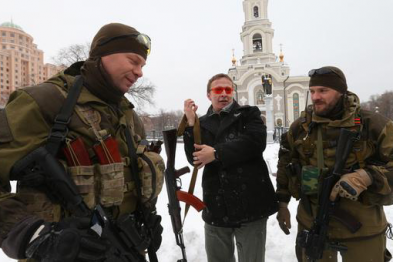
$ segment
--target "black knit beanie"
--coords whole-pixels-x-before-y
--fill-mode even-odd
[[[341,93],[346,93],[348,88],[347,86],[346,79],[344,74],[339,68],[331,66],[328,66],[317,69],[314,69],[309,72],[310,81],[309,82],[309,86],[323,86],[331,88]]]
[[[98,31],[94,38],[92,42],[90,51],[89,58],[94,58],[101,57],[112,54],[117,53],[135,53],[141,56],[146,60],[149,51],[149,46],[138,41],[137,36],[141,34],[134,28],[123,24],[117,23],[112,23],[104,26]]]

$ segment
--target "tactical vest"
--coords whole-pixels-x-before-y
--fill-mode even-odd
[[[337,139],[339,136],[340,128],[329,128],[325,125],[316,123],[312,121],[312,106],[309,106],[306,111],[302,111],[298,124],[291,127],[292,136],[294,141],[293,144],[293,150],[291,150],[291,163],[299,163],[301,167],[314,166],[324,170],[319,173],[327,173],[332,166],[324,165],[324,158],[330,159],[334,157],[336,153],[335,149],[337,144]],[[348,158],[346,168],[348,172],[352,171],[356,169],[365,167],[364,159],[368,156],[366,149],[368,140],[367,137],[367,131],[363,125],[361,113],[358,113],[355,118],[355,126],[348,127],[348,129],[358,134],[358,137],[354,144],[350,157]],[[301,194],[301,189],[305,182],[302,178],[300,172],[290,174],[289,181],[289,190],[292,196],[299,200]],[[321,128],[322,144],[322,148],[318,149],[317,143],[318,139],[318,128]],[[318,164],[318,158],[323,158]],[[323,176],[319,177],[320,182]]]
[[[318,166],[317,162],[314,162],[318,150],[317,146],[318,134],[317,129],[320,128],[316,123],[312,122],[312,106],[309,106],[306,111],[302,112],[300,119],[298,119],[299,123],[291,128],[293,140],[293,150],[291,150],[291,163],[300,163],[301,166],[311,165]],[[377,142],[375,138],[370,137],[370,131],[369,116],[363,110],[359,110],[354,119],[354,125],[347,128],[358,134],[357,140],[355,142],[351,153],[346,163],[345,170],[346,173],[352,172],[357,169],[366,167],[366,160],[369,165],[381,165],[381,163],[370,163],[370,157],[376,153]],[[340,130],[340,128],[326,128],[326,125],[321,124],[322,128],[322,145],[323,155],[328,161],[334,159],[336,153],[335,149]],[[381,195],[375,194],[365,191],[360,197],[360,201],[367,204],[388,205],[393,203],[393,194]],[[302,179],[299,174],[291,174],[288,178],[289,183],[288,188],[292,196],[299,199],[301,195]],[[331,169],[334,163],[330,163],[327,167]],[[319,180],[320,182],[323,177],[320,177]]]
[[[70,125],[80,127],[84,126],[83,133],[87,133],[90,137],[79,137],[77,132],[71,128],[65,144],[61,151],[64,156],[61,161],[76,184],[87,205],[91,208],[98,204],[115,211],[114,215],[135,210],[137,199],[136,187],[130,169],[131,161],[127,154],[124,154],[124,141],[118,145],[117,139],[123,139],[117,133],[114,138],[110,135],[110,131],[107,127],[110,123],[103,123],[101,113],[87,104],[75,106],[74,110],[77,114],[72,117]],[[142,202],[149,206],[151,200],[157,197],[162,188],[163,181],[164,163],[162,157],[152,152],[146,152],[145,146],[139,145],[141,138],[138,134],[134,132],[135,126],[133,112],[125,109],[124,125],[133,133],[133,143],[137,146],[139,177],[142,185],[141,196]],[[58,221],[67,213],[59,205],[49,199],[46,194],[29,187],[18,187],[18,194],[27,205],[27,210],[48,221]],[[64,97],[68,96],[66,91],[61,88],[58,82],[49,85]],[[69,79],[60,78],[66,85]],[[119,151],[121,146],[123,154]]]

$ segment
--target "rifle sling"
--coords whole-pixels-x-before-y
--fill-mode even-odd
[[[198,117],[195,117],[195,122],[193,127],[194,143],[200,145],[201,143],[201,135],[200,122]],[[194,166],[190,183],[188,191],[189,194],[193,195],[195,186],[196,184],[198,170],[198,166]],[[182,136],[184,133],[185,129],[187,125],[187,120],[186,115],[184,115],[179,125],[178,129],[177,136]],[[189,204],[186,204],[184,213],[183,224],[184,226],[185,219],[189,210],[190,206]]]
[[[49,135],[47,139],[46,149],[54,156],[56,156],[58,152],[68,133],[68,125],[70,121],[73,112],[82,88],[83,82],[83,77],[79,74],[75,79],[73,86],[69,90],[68,94],[62,107],[60,111],[56,116],[54,120],[54,124],[51,129]]]
[[[130,158],[131,164],[131,171],[136,187],[138,202],[137,208],[139,208],[141,212],[145,225],[147,226],[146,208],[141,201],[142,194],[141,189],[141,182],[139,177],[138,164],[136,151],[136,147],[134,145],[132,136],[128,124],[126,125],[125,131],[126,139]],[[148,249],[149,261],[152,262],[158,262],[158,259],[156,254],[152,249],[150,246]]]

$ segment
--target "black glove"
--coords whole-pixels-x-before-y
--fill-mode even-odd
[[[157,215],[156,212],[152,212],[147,216],[147,220],[145,224],[140,223],[140,219],[138,219],[138,214],[123,214],[117,219],[116,224],[118,230],[125,243],[132,243],[133,248],[134,248],[139,252],[143,253],[146,249],[151,248],[154,252],[157,251],[161,244],[162,239],[161,235],[163,231],[163,229],[160,223],[161,221],[161,216]]]
[[[28,245],[26,249],[26,256],[29,258],[33,258],[43,262],[63,262],[82,261],[101,262],[107,260],[107,252],[111,246],[105,240],[100,238],[94,231],[90,229],[90,219],[68,218],[58,223],[43,223],[43,229],[39,232],[38,237],[34,238]]]
[[[151,231],[152,238],[150,246],[153,250],[155,252],[158,250],[161,244],[162,240],[162,236],[163,228],[161,225],[161,216],[156,213],[157,212],[152,212],[149,217],[148,220],[148,225]]]

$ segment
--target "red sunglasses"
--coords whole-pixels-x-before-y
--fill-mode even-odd
[[[216,87],[214,88],[213,88],[210,90],[214,92],[212,93],[218,94],[222,94],[223,92],[224,90],[227,95],[232,94],[233,90],[233,88],[229,87]]]

